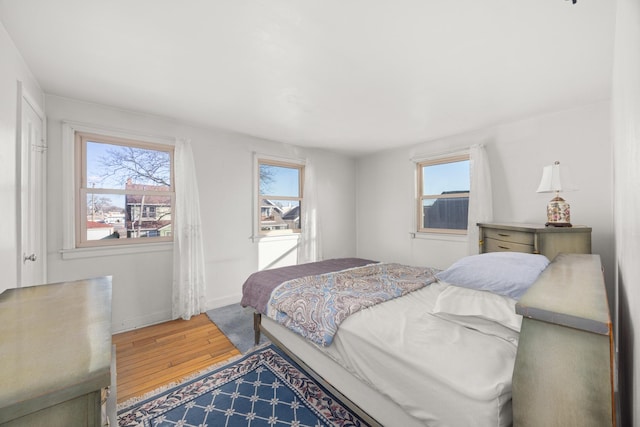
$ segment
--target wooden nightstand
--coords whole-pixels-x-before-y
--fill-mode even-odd
[[[478,223],[480,230],[480,253],[507,251],[541,254],[551,260],[559,253],[572,253],[591,254],[591,228],[584,226],[562,227],[547,227],[541,224],[495,223]]]

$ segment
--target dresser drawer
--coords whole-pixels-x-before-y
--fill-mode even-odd
[[[534,233],[524,232],[525,231],[505,230],[494,229],[488,228],[484,228],[484,239],[494,239],[506,242],[534,246]]]
[[[578,253],[587,254],[591,253],[591,228],[579,225],[571,227],[548,227],[541,224],[495,223],[478,223],[480,230],[480,252],[484,253],[491,252],[502,252],[507,251],[540,254],[551,260],[559,253]]]
[[[534,248],[533,244],[527,244],[517,243],[510,241],[499,240],[491,238],[484,238],[484,252],[501,252],[506,251],[528,253],[534,253]]]

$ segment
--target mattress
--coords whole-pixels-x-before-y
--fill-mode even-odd
[[[473,329],[440,317],[433,313],[437,297],[448,285],[441,283],[435,283],[427,287],[404,296],[360,311],[346,319],[341,325],[332,345],[327,347],[315,347],[355,376],[397,404],[412,417],[429,426],[507,426],[511,424],[511,381],[517,348],[517,342]]]

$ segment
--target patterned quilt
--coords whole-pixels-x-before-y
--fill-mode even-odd
[[[434,282],[437,269],[425,267],[415,267],[391,263],[382,263],[363,266],[336,272],[298,278],[283,283],[272,292],[267,309],[267,315],[272,319],[318,344],[324,346],[330,345],[340,323],[350,315],[364,308],[396,298],[426,286]]]

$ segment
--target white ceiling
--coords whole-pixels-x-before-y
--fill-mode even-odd
[[[538,114],[609,99],[611,88],[615,2],[607,0],[578,0],[578,4],[562,0],[73,0],[0,0],[0,18],[45,93],[169,117],[200,126],[222,128],[276,141],[341,150],[355,154],[421,142]]]

